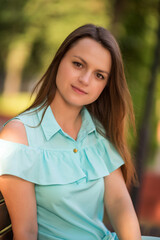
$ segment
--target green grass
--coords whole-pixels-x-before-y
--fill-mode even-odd
[[[25,92],[21,93],[20,93],[12,95],[0,95],[0,115],[5,116],[14,116],[26,109],[32,102],[33,101],[33,97],[31,101],[30,98],[30,93]]]

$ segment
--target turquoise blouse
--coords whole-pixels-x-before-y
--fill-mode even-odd
[[[38,240],[103,240],[113,240],[118,239],[115,233],[110,232],[103,223],[104,203],[104,177],[125,163],[111,143],[97,132],[95,124],[91,116],[85,107],[81,110],[82,122],[81,128],[76,141],[63,131],[57,122],[49,105],[45,113],[42,123],[38,126],[44,110],[22,114],[16,117],[23,122],[26,130],[29,146],[24,145],[3,140],[0,140],[0,175],[7,174],[13,175],[31,182],[35,184],[35,189],[37,205]]]

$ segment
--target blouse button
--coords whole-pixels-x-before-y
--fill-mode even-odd
[[[75,147],[73,150],[74,153],[77,153],[78,151]]]

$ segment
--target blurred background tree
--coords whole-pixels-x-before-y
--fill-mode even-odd
[[[33,1],[29,0],[16,0],[12,1],[6,0],[0,0],[0,7],[0,89],[0,115],[12,116],[16,114],[27,106],[30,92],[37,80],[39,80],[49,65],[59,45],[70,32],[80,25],[87,23],[93,23],[107,28],[114,34],[118,41],[122,52],[127,80],[133,100],[136,120],[137,132],[137,138],[129,138],[129,142],[135,159],[135,163],[140,181],[145,169],[153,165],[158,146],[157,136],[158,122],[160,122],[160,62],[159,58],[160,38],[159,34],[160,18],[160,0],[115,0],[111,1],[107,0],[84,0],[80,1],[68,0],[37,0]],[[137,190],[133,189],[132,195],[135,205],[137,200],[134,196],[138,196]],[[131,136],[133,135],[131,130]]]
[[[88,22],[95,22],[101,25],[105,26],[109,20],[105,15],[104,1],[88,0],[79,2],[72,0],[67,1],[61,0],[58,1],[54,0],[34,0],[34,5],[32,0],[24,0],[22,4],[21,0],[16,0],[12,2],[2,0],[0,4],[0,30],[1,36],[0,44],[2,51],[0,58],[1,66],[1,70],[3,73],[3,90],[5,94],[18,92],[21,90],[28,90],[29,82],[38,78],[46,68],[53,57],[55,52],[63,39],[68,35],[68,33],[81,24]]]
[[[128,82],[133,98],[137,124],[138,134],[137,142],[134,142],[135,146],[135,163],[139,180],[141,183],[147,159],[152,159],[156,147],[155,138],[156,133],[155,124],[156,118],[154,109],[156,92],[156,82],[158,86],[158,77],[160,61],[160,1],[154,0],[156,1],[130,1],[124,0],[120,1],[116,0],[114,3],[112,22],[112,28],[115,34],[118,37],[123,54],[127,70]],[[136,202],[138,199],[138,189],[134,188],[132,192],[132,198],[136,208]],[[155,142],[155,147],[149,148]]]

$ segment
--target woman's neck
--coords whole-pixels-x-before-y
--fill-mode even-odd
[[[51,108],[55,118],[58,123],[64,132],[65,132],[73,138],[76,139],[81,126],[82,121],[80,112],[82,107],[79,107],[73,106],[67,103],[62,99],[58,97],[55,97],[50,105]]]

